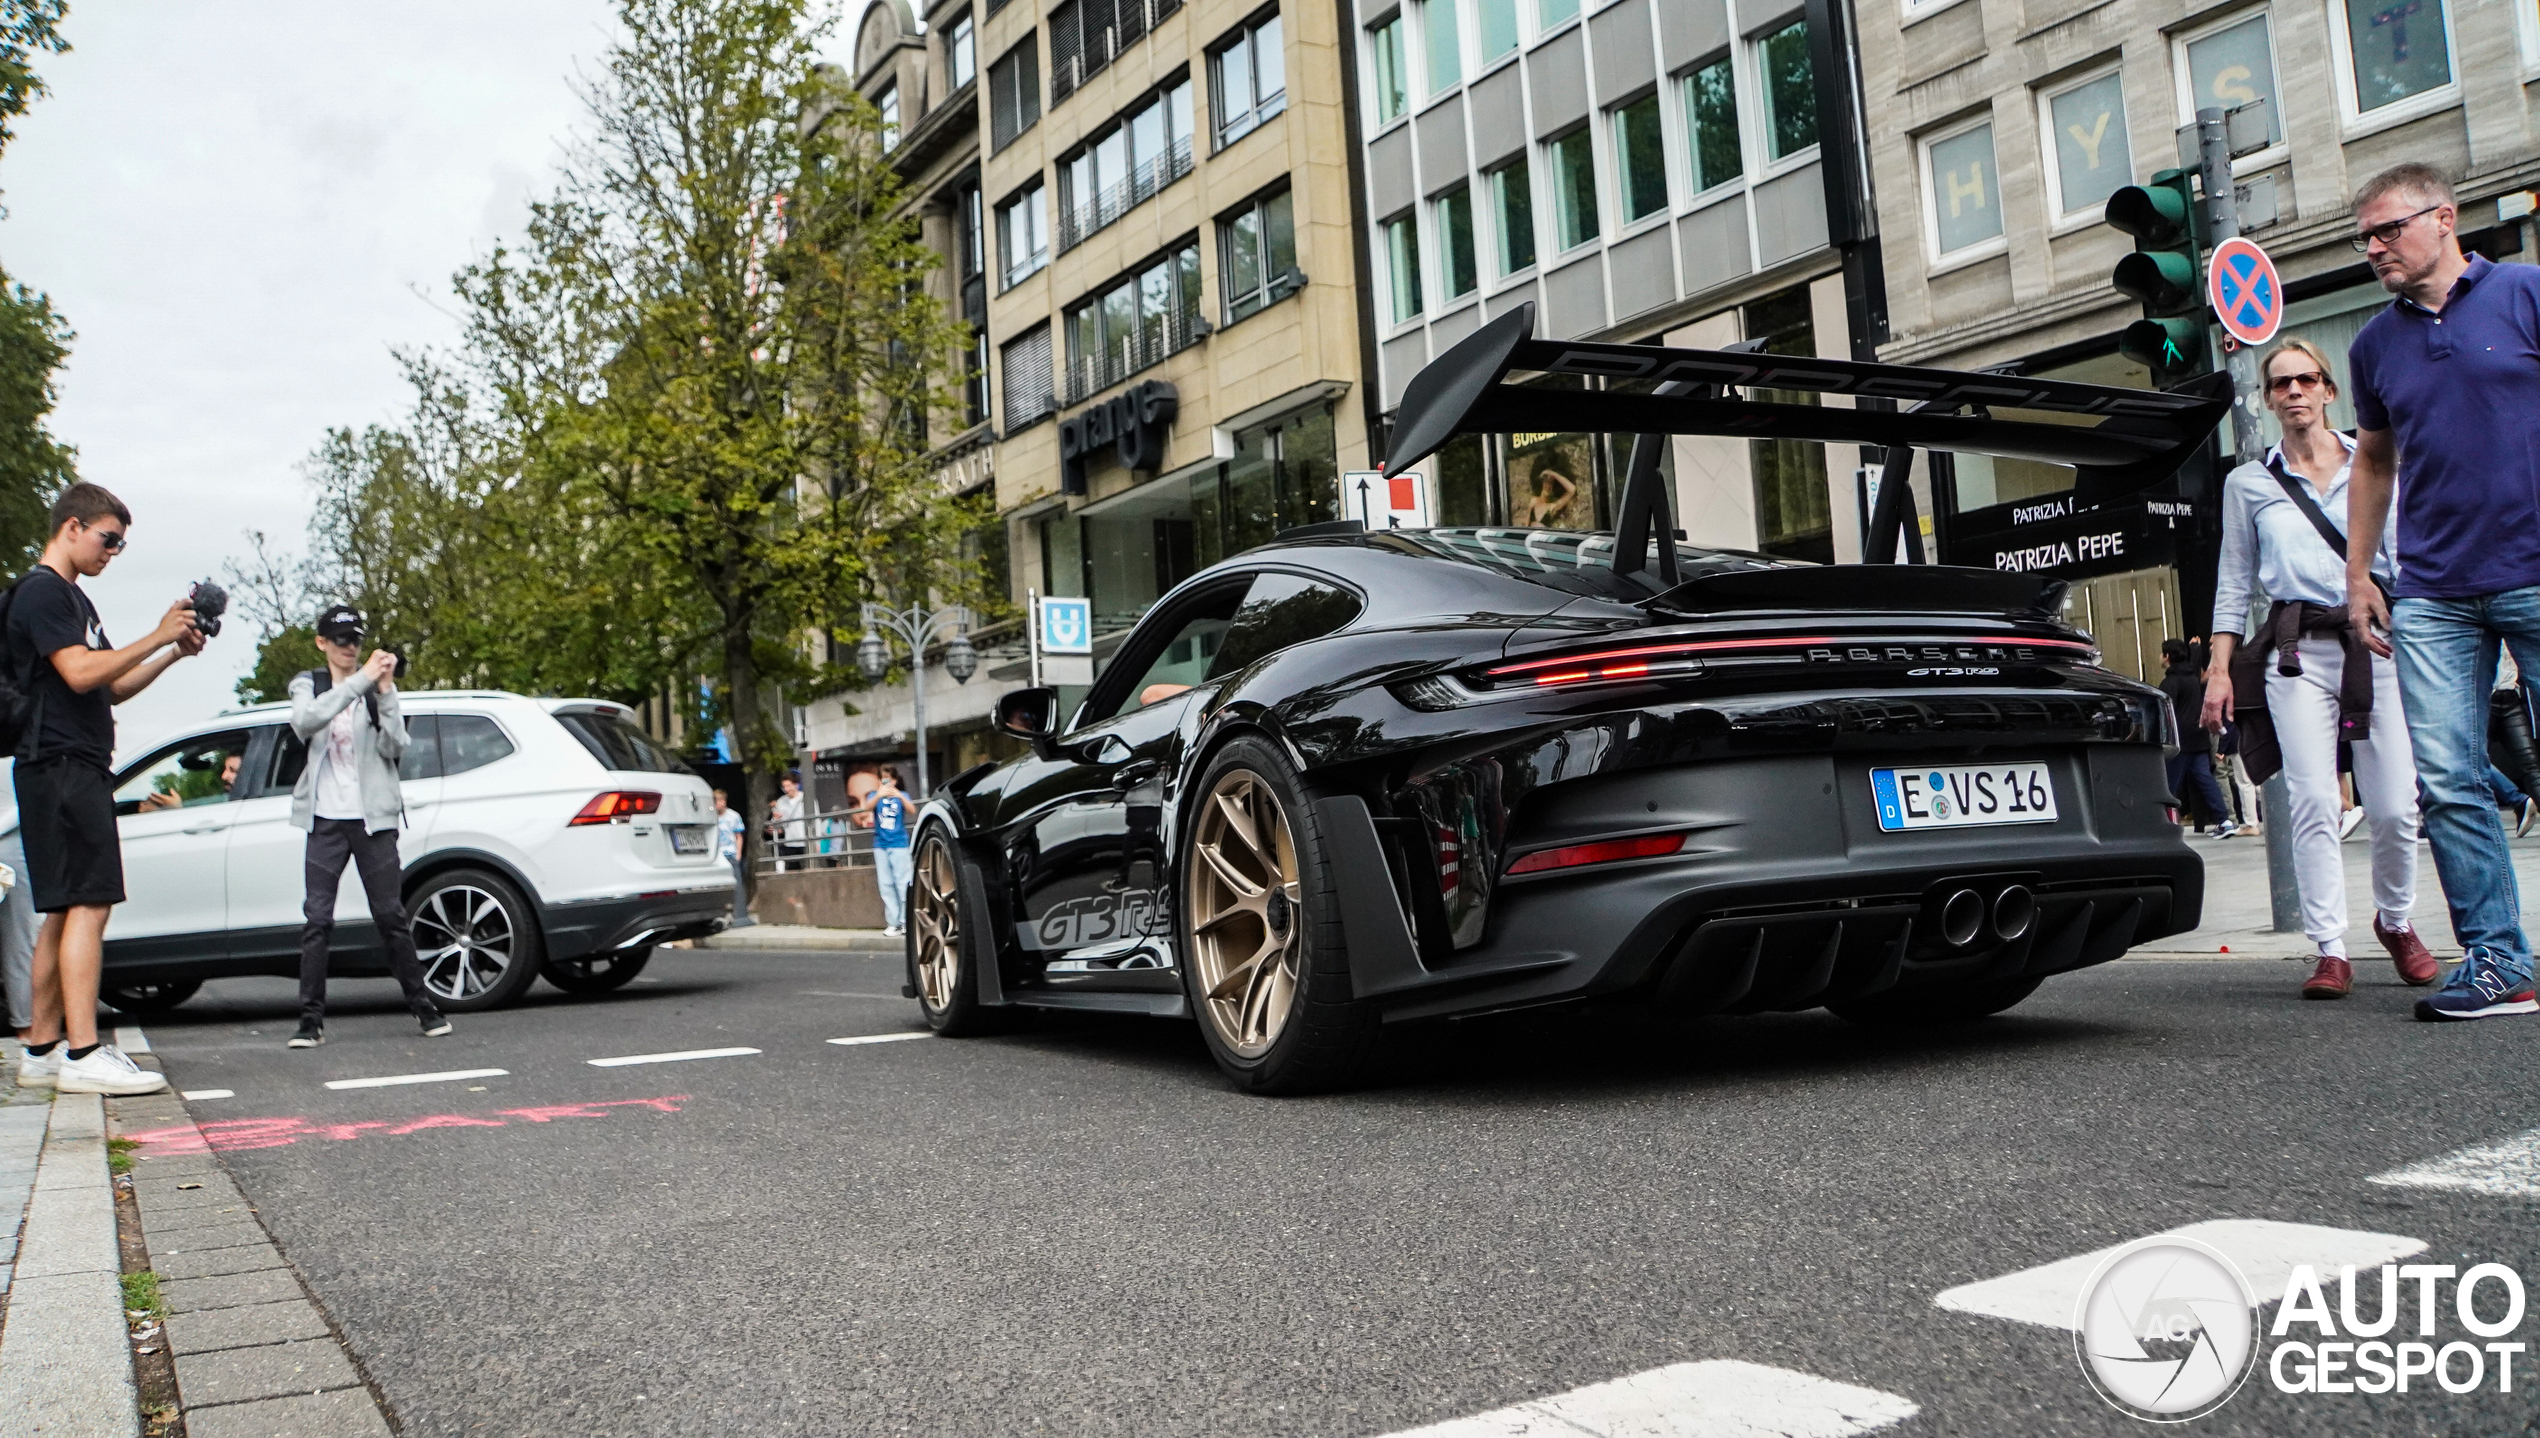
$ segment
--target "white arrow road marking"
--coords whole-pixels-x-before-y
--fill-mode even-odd
[[[1918,1405],[1904,1398],[1807,1374],[1734,1360],[1713,1360],[1672,1365],[1457,1420],[1394,1434],[1388,1438],[1657,1438],[1847,1438],[1898,1423],[1919,1413]]]
[[[594,1059],[586,1062],[592,1066],[613,1067],[674,1062],[760,1054],[762,1050],[750,1047],[729,1047]]]
[[[2428,1241],[2400,1235],[2262,1220],[2217,1220],[2192,1224],[2150,1236],[2196,1239],[2228,1256],[2248,1280],[2261,1306],[2279,1299],[2294,1267],[2307,1264],[2331,1276],[2345,1266],[2375,1267],[2428,1249]],[[2100,1263],[2118,1244],[2034,1268],[1945,1290],[1933,1299],[1939,1307],[2073,1331],[2081,1290]]]
[[[507,1075],[509,1071],[497,1068],[478,1069],[399,1075],[329,1081],[323,1087],[332,1090],[346,1090],[454,1081],[476,1078]]]
[[[894,1042],[932,1037],[931,1032],[905,1032],[875,1035],[843,1037],[826,1040],[829,1044],[847,1046]]]
[[[227,1089],[200,1089],[182,1091],[181,1097],[189,1101],[222,1099],[235,1097],[234,1091]]]
[[[2493,1197],[2540,1198],[2540,1128],[2493,1144],[2471,1146],[2421,1163],[2373,1176],[2369,1181],[2386,1186],[2455,1190]]]

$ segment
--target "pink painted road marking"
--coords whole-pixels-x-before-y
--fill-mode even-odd
[[[510,1108],[489,1115],[441,1114],[395,1123],[379,1121],[321,1124],[304,1117],[253,1118],[135,1132],[126,1136],[143,1146],[142,1157],[169,1156],[207,1151],[240,1151],[293,1145],[306,1138],[348,1142],[374,1130],[384,1136],[404,1136],[431,1129],[509,1127],[511,1121],[541,1124],[569,1118],[604,1118],[610,1109],[635,1106],[676,1114],[686,1095]]]

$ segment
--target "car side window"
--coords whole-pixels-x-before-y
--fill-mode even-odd
[[[122,773],[113,794],[118,816],[226,802],[237,789],[250,732],[242,730],[199,736],[165,748]]]
[[[1330,585],[1288,574],[1264,573],[1255,578],[1205,674],[1210,681],[1227,677],[1289,647],[1336,632],[1356,618],[1363,606],[1355,595]]]
[[[1242,590],[1231,588],[1213,594],[1198,596],[1175,609],[1157,629],[1160,639],[1143,631],[1135,635],[1098,686],[1084,717],[1086,723],[1099,722],[1182,693],[1205,679],[1234,620]],[[1116,688],[1122,666],[1135,666],[1136,678]]]
[[[441,715],[409,715],[407,722],[410,738],[409,746],[401,760],[399,775],[402,782],[440,777],[443,773],[439,736]]]
[[[438,730],[444,776],[454,776],[495,762],[515,753],[515,745],[491,717],[474,714],[444,714],[439,717]]]

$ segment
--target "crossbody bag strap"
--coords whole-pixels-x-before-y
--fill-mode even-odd
[[[2319,534],[2322,539],[2341,560],[2349,558],[2346,538],[2329,519],[2313,496],[2307,483],[2289,473],[2282,461],[2280,454],[2270,454],[2266,462],[2266,467],[2294,504]]]

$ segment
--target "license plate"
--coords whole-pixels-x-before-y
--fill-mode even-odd
[[[2058,818],[2053,782],[2048,766],[2041,763],[2013,763],[1992,765],[1872,769],[1871,779],[1880,827],[1887,831],[2048,822]]]
[[[712,830],[710,826],[666,825],[671,841],[674,854],[702,854],[710,851]]]

